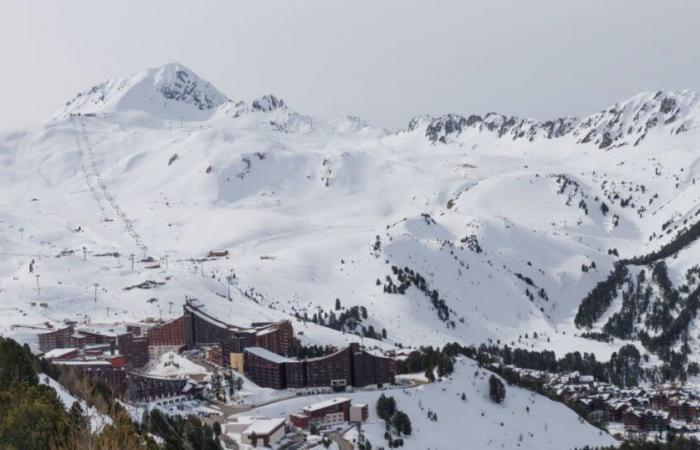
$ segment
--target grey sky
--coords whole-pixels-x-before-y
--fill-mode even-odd
[[[30,2],[25,0],[3,0],[0,6],[0,129],[14,128],[47,118],[74,94],[104,80],[173,61],[182,62],[232,98],[251,98],[268,93],[277,94],[299,112],[324,116],[355,114],[383,127],[403,127],[416,114],[503,112],[542,119],[593,112],[644,90],[689,88],[699,91],[700,1],[477,0],[383,0],[353,1],[315,0],[194,2],[167,0],[97,2],[89,0]]]

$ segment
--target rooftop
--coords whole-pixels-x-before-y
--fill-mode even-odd
[[[255,421],[267,419],[269,418],[267,416],[257,415],[252,416],[248,415],[243,415],[239,416],[231,417],[231,420],[226,423],[245,424],[253,424]]]
[[[265,327],[272,326],[282,321],[289,321],[288,317],[283,318],[281,313],[277,313],[271,312],[271,316],[267,317],[258,310],[253,311],[251,310],[245,312],[249,314],[240,314],[230,308],[230,303],[215,297],[204,302],[198,299],[190,298],[186,299],[185,309],[195,314],[200,318],[208,321],[214,325],[234,331],[251,332],[255,332],[261,327]],[[245,323],[240,319],[247,316],[252,317],[254,316],[260,319],[253,324],[249,322]]]
[[[244,352],[248,352],[257,356],[273,362],[279,364],[287,362],[294,362],[295,360],[281,356],[268,350],[261,347],[249,347],[245,348]]]
[[[243,433],[246,434],[267,435],[272,433],[281,426],[284,425],[285,419],[281,418],[275,418],[273,419],[260,419],[253,422]]]
[[[79,350],[75,348],[58,348],[49,351],[44,354],[44,358],[49,359],[59,358],[73,352]]]
[[[53,362],[54,364],[63,365],[77,366],[86,365],[92,365],[111,366],[112,364],[108,361],[101,359],[72,359],[68,360],[54,360]]]
[[[116,337],[128,333],[126,325],[116,324],[91,324],[91,325],[79,328],[77,333],[85,333],[101,335],[107,337]]]
[[[311,412],[327,408],[335,405],[340,404],[351,401],[351,399],[346,397],[335,397],[335,398],[320,402],[315,403],[302,408],[303,412]]]

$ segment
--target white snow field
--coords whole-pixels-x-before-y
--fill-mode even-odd
[[[485,449],[567,449],[588,446],[614,445],[616,441],[611,436],[582,420],[572,411],[563,405],[523,389],[508,386],[505,401],[498,405],[488,398],[488,379],[491,372],[481,369],[471,360],[463,358],[456,363],[453,376],[440,382],[411,388],[389,390],[382,393],[395,397],[398,408],[410,416],[412,427],[412,435],[406,438],[404,448],[411,449],[439,449],[462,448]],[[376,415],[375,405],[381,391],[360,391],[352,393],[342,393],[342,397],[351,397],[355,403],[367,403],[370,407],[369,421],[362,426],[366,437],[374,448],[388,445],[384,437],[385,428],[384,421]],[[299,413],[302,407],[339,395],[304,396],[254,409],[240,414],[248,416],[286,417],[293,413]],[[437,414],[437,420],[433,421],[428,416],[429,411]]]
[[[594,352],[603,361],[624,342],[603,343],[582,338],[572,322],[582,298],[609,274],[615,259],[645,254],[670,241],[676,231],[694,223],[700,210],[698,96],[688,91],[644,93],[583,118],[564,118],[543,122],[499,115],[419,117],[398,133],[376,128],[355,117],[320,119],[298,113],[273,95],[250,101],[232,100],[184,66],[172,64],[103,83],[77,95],[50,119],[34,127],[0,134],[0,333],[36,346],[36,334],[71,319],[80,325],[105,326],[179,316],[186,297],[195,297],[227,320],[239,324],[334,312],[337,299],[345,310],[358,305],[369,312],[360,325],[387,334],[384,340],[363,339],[367,346],[386,349],[457,342],[477,345],[491,340],[553,350]],[[297,319],[293,323],[304,344],[338,345],[361,338]],[[670,279],[678,286],[700,255],[696,242],[668,261]],[[621,303],[616,302],[594,328],[601,327]],[[228,250],[228,257],[207,257],[210,250]]]
[[[389,344],[420,345],[457,341],[477,344],[493,338],[510,343],[526,333],[538,332],[538,340],[527,345],[594,351],[604,358],[616,347],[573,337],[572,318],[582,297],[608,273],[615,258],[608,248],[630,257],[654,249],[670,238],[660,230],[665,222],[681,223],[697,210],[700,186],[696,186],[697,97],[689,92],[643,94],[589,117],[541,123],[496,115],[413,119],[408,129],[393,133],[371,127],[356,118],[320,120],[296,113],[273,95],[249,102],[232,101],[183,66],[171,64],[126,78],[103,83],[78,96],[50,120],[34,128],[6,133],[0,137],[0,286],[0,331],[31,343],[35,328],[67,319],[93,323],[111,323],[177,316],[187,295],[227,310],[242,323],[331,310],[339,298],[343,307],[366,306],[370,315],[363,325],[386,330]],[[428,296],[411,286],[402,295],[383,292],[392,265],[419,273],[450,311],[446,322],[440,319]],[[315,326],[297,324],[307,341],[327,342],[343,336]],[[198,263],[212,249],[227,249],[230,256]],[[693,260],[691,254],[671,270],[679,278]],[[149,289],[124,289],[148,280],[166,283]],[[235,274],[229,304],[227,278]],[[593,262],[597,268],[584,273],[580,266]],[[152,256],[157,263],[140,263],[142,256]],[[632,198],[624,208],[619,198]],[[602,200],[610,209],[601,213]]]
[[[150,361],[144,371],[146,374],[164,377],[183,377],[191,375],[205,375],[210,372],[204,367],[195,363],[188,359],[174,352],[166,352],[156,359]]]

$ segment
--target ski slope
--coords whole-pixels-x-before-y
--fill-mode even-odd
[[[198,298],[238,323],[330,314],[338,298],[343,308],[364,306],[370,314],[360,325],[387,332],[383,342],[366,341],[376,347],[439,345],[452,341],[474,345],[491,340],[565,351],[593,351],[603,360],[622,343],[607,344],[580,338],[572,321],[582,297],[607,275],[618,256],[640,255],[657,248],[672,237],[664,231],[694,220],[698,208],[697,95],[686,91],[642,94],[587,117],[540,122],[499,115],[420,117],[398,133],[376,128],[355,117],[320,119],[301,114],[273,95],[250,101],[231,100],[185,66],[171,64],[97,85],[74,98],[51,119],[34,127],[0,134],[0,332],[35,345],[37,332],[71,319],[81,324],[112,324],[178,316],[186,296]],[[339,344],[360,338],[296,319],[304,343]],[[402,283],[392,267],[421,275],[423,290],[410,283],[395,294],[386,290]],[[692,248],[670,270],[678,283],[698,253]],[[229,250],[228,258],[205,258],[214,249]],[[441,314],[431,298],[433,290],[444,306]],[[131,288],[148,280],[154,281],[150,289]]]
[[[439,382],[412,388],[391,390],[383,393],[395,397],[398,410],[404,411],[411,419],[412,435],[405,438],[404,449],[440,449],[463,448],[488,449],[569,449],[577,447],[615,445],[616,441],[606,433],[581,420],[575,413],[563,405],[531,392],[515,387],[508,387],[505,400],[500,404],[493,403],[488,396],[488,379],[491,373],[478,367],[473,361],[464,358],[456,363],[454,376]],[[367,403],[369,407],[369,419],[362,427],[366,438],[371,442],[373,448],[386,447],[384,421],[377,416],[375,405],[380,392],[374,391],[362,391],[349,394],[344,392],[343,397],[351,397],[355,403]],[[321,401],[331,399],[334,394],[300,397],[254,409],[240,414],[247,416],[287,417],[290,413],[299,413],[303,407]],[[437,420],[431,420],[428,416],[429,411],[437,414]]]

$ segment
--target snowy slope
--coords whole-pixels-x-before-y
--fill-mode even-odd
[[[38,329],[70,319],[85,323],[115,323],[177,316],[186,296],[196,297],[243,326],[253,321],[330,314],[338,298],[343,308],[363,306],[370,312],[360,325],[386,331],[388,339],[376,346],[440,344],[453,340],[475,345],[491,339],[512,343],[536,330],[538,338],[525,340],[526,345],[564,350],[595,351],[603,360],[619,346],[581,339],[572,322],[582,298],[609,273],[617,256],[631,257],[652,251],[672,239],[675,229],[695,220],[698,207],[697,95],[685,91],[642,94],[585,118],[565,118],[544,122],[498,115],[415,119],[406,130],[391,134],[355,118],[319,119],[298,113],[274,95],[251,101],[232,101],[182,65],[172,64],[99,85],[70,102],[52,120],[34,128],[0,134],[0,312],[0,332],[33,343]],[[297,320],[304,343],[340,343],[360,338]],[[692,246],[671,269],[673,280],[679,283],[700,250]],[[228,249],[229,257],[200,261],[211,249]],[[130,288],[147,280],[159,282],[150,289]],[[139,262],[148,255],[156,262]]]
[[[56,114],[54,118],[64,118],[72,114],[109,114],[137,110],[163,119],[192,120],[208,118],[220,106],[230,101],[207,82],[198,77],[195,73],[180,64],[173,63],[154,69],[150,69],[129,77],[111,80],[94,86],[87,91],[78,94],[66,104],[65,108]]]
[[[412,425],[412,435],[406,439],[404,449],[442,449],[465,448],[485,449],[516,448],[537,450],[544,449],[570,449],[574,447],[612,445],[616,441],[606,433],[579,419],[575,413],[561,404],[516,387],[508,386],[504,403],[494,404],[488,397],[488,378],[491,373],[478,367],[472,360],[462,359],[456,364],[454,377],[435,383],[414,388],[390,390],[384,394],[394,396],[398,408],[409,415]],[[376,416],[376,402],[381,392],[373,391],[362,391],[343,395],[352,398],[354,402],[368,403],[370,412],[369,421],[362,427],[373,448],[386,447],[384,422]],[[286,417],[290,414],[299,412],[303,406],[335,397],[332,394],[300,397],[247,411],[243,415],[251,416]],[[429,411],[437,414],[437,421],[430,420],[428,416]]]
[[[90,420],[91,430],[94,432],[99,432],[104,426],[112,423],[112,418],[106,415],[101,414],[95,407],[89,406],[82,398],[79,402],[83,410],[89,419]],[[44,374],[39,374],[39,382],[47,385],[54,389],[59,399],[66,409],[69,410],[77,399],[66,390],[61,384]]]

